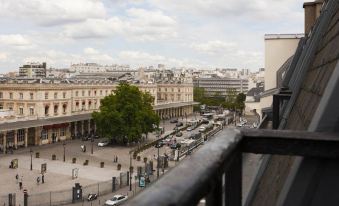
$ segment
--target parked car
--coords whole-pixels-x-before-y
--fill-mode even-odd
[[[177,132],[176,135],[178,137],[180,137],[184,134],[181,132]]]
[[[179,149],[181,146],[182,145],[178,143],[174,143],[170,145],[170,148],[173,149]]]
[[[97,198],[97,194],[93,193],[94,194],[89,193],[91,194],[88,194],[87,200],[90,201],[96,200]]]
[[[178,123],[178,119],[173,119],[169,121],[171,122],[169,123]]]
[[[105,205],[110,206],[114,206],[119,205],[126,201],[128,198],[128,196],[124,195],[114,195],[113,198],[110,199],[105,202]]]
[[[204,118],[203,118],[201,122],[203,124],[208,124],[209,122],[209,120]]]
[[[194,130],[194,128],[193,127],[189,127],[185,130],[190,131]]]
[[[161,141],[160,141],[155,144],[155,148],[159,148],[163,147],[164,143]]]
[[[167,138],[163,140],[162,141],[163,145],[169,145],[171,142],[171,138]]]
[[[199,132],[203,132],[207,129],[206,128],[202,126],[203,127],[199,127]]]
[[[109,144],[109,140],[107,139],[105,139],[98,142],[98,147],[103,147],[108,145]]]
[[[176,124],[176,128],[177,127],[183,126],[183,123],[181,122],[177,122]]]

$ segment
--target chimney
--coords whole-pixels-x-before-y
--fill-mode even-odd
[[[316,19],[319,17],[324,0],[317,0],[313,2],[305,2],[303,5],[303,6],[305,13],[305,36],[307,36],[310,31],[315,23]]]

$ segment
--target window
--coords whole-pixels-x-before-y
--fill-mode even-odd
[[[20,107],[19,110],[19,115],[23,115],[23,107]]]
[[[65,136],[66,134],[66,129],[67,128],[63,127],[61,128],[60,129],[60,136]]]
[[[78,91],[76,91],[76,96],[78,96]]]
[[[48,99],[48,92],[46,92],[45,95],[45,99]]]
[[[49,114],[49,106],[47,106],[49,105],[45,106],[45,116],[48,116]]]
[[[107,89],[105,92],[106,96],[108,93]]]
[[[0,110],[3,110],[3,105],[4,104],[0,103]]]
[[[95,89],[94,94],[95,97],[97,93],[97,92]]]
[[[23,93],[19,93],[19,98],[22,99],[23,99]]]
[[[23,129],[19,129],[17,133],[17,141],[19,142],[23,142],[25,137],[25,130]]]
[[[30,93],[30,98],[32,101],[34,97],[33,94],[34,93]]]
[[[82,91],[82,96],[85,96],[85,91]]]
[[[54,105],[54,114],[57,115],[58,113],[58,105]]]
[[[53,128],[52,131],[52,138],[54,136],[56,139],[58,137],[58,133],[59,133],[57,128]]]
[[[13,99],[13,93],[9,93],[9,98],[12,99]]]
[[[65,100],[66,96],[66,92],[63,92],[63,97]]]
[[[66,113],[67,109],[67,105],[65,103],[63,106],[63,113]]]
[[[3,93],[1,91],[0,93],[0,99],[4,98],[3,97]]]
[[[88,96],[91,96],[91,91],[88,91]]]
[[[41,140],[45,140],[48,139],[48,130],[47,129],[43,129],[41,132]]]
[[[58,93],[56,91],[54,94],[54,99],[57,99]]]
[[[34,115],[34,108],[32,107],[30,107],[29,112],[30,110],[30,115]]]
[[[102,95],[102,90],[100,90],[100,95]]]
[[[82,110],[85,110],[85,101],[83,101],[82,104]]]

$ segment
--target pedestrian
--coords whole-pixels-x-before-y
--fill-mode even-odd
[[[116,156],[116,162],[118,162],[118,156]]]
[[[19,186],[20,191],[22,188],[22,181],[20,179]]]
[[[45,181],[44,180],[44,174],[42,174],[42,179],[41,177],[42,185]]]
[[[40,177],[38,176],[36,180],[38,185],[39,185],[40,181]]]
[[[18,184],[19,180],[19,175],[17,173],[15,177],[16,179],[16,184]]]

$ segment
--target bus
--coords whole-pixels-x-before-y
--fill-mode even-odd
[[[204,113],[206,114],[202,114],[202,117],[209,120],[212,120],[213,118],[214,113]]]
[[[187,125],[191,127],[193,129],[195,129],[198,125],[199,121],[197,120],[189,120],[187,123]]]

